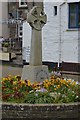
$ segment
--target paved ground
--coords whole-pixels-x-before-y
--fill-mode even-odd
[[[5,65],[1,66],[0,64],[0,78],[5,77],[9,75],[15,76],[16,75],[20,75],[21,77],[22,73],[22,67],[15,66],[15,67],[10,66],[6,65],[5,67]],[[70,78],[80,82],[80,75],[73,75],[67,74],[63,74],[63,77]]]
[[[11,76],[17,75],[21,75],[22,73],[22,68],[20,67],[18,67],[6,66],[3,65],[2,67],[0,64],[0,71],[3,71],[1,72],[0,73],[0,78],[3,77],[7,76],[8,75],[13,75]]]
[[[22,61],[23,63],[22,59],[22,55],[18,55],[15,57],[17,58],[12,61],[14,62],[5,62],[7,63],[3,62],[3,64],[1,64],[2,62],[0,64],[0,78],[4,77],[8,75],[14,75],[12,76],[17,75],[21,75],[22,73],[22,67],[20,67],[18,66],[23,64]],[[13,66],[14,66],[14,67],[13,68]]]
[[[0,78],[4,77],[8,75],[13,75],[11,76],[18,75],[22,75],[22,67],[18,67],[21,66],[22,66],[23,62],[22,59],[22,55],[17,55],[16,60],[15,58],[11,64],[10,63],[2,65],[0,63]],[[71,78],[80,82],[80,75],[75,75],[67,74],[63,74],[64,77]],[[13,68],[13,66],[14,66],[14,67]]]

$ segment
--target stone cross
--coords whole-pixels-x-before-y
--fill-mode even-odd
[[[30,25],[32,28],[31,44],[30,55],[30,60],[29,65],[25,65],[23,69],[22,76],[22,78],[23,80],[28,79],[32,82],[36,81],[41,82],[46,79],[48,79],[49,74],[48,73],[48,67],[44,65],[42,65],[42,28],[44,25],[45,23],[46,25],[47,17],[45,13],[44,14],[42,7],[38,6],[34,6],[29,12],[27,15],[27,21]]]
[[[27,17],[27,21],[30,25],[32,28],[32,34],[31,45],[30,60],[30,65],[35,66],[43,65],[42,64],[42,28],[44,25],[45,23],[46,25],[47,18],[46,14],[43,12],[42,8],[38,6],[34,6],[28,14]]]

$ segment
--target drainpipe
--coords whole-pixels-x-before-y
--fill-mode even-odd
[[[62,38],[61,33],[61,8],[63,4],[64,6],[65,2],[64,2],[60,4],[59,7],[59,56],[58,65],[58,69],[60,67],[61,59],[61,52],[62,42],[61,38],[62,40],[61,36]]]
[[[18,44],[19,42],[19,29],[18,31],[19,27],[18,22],[16,25],[17,30],[17,34]],[[19,19],[18,16],[18,9],[16,10],[17,16],[17,21]]]

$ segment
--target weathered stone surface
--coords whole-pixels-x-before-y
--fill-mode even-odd
[[[35,66],[25,65],[23,69],[22,78],[24,80],[28,79],[32,82],[38,81],[36,82],[41,82],[46,79],[48,79],[49,74],[48,73],[48,67],[43,65],[41,66]]]
[[[43,29],[42,28],[44,25],[45,23],[46,25],[47,17],[45,13],[44,13],[42,8],[39,6],[34,6],[30,11],[27,16],[27,21],[30,25],[31,27],[39,31]]]
[[[71,120],[79,120],[80,116],[80,103],[63,104],[13,104],[3,103],[2,106],[2,118],[3,118],[2,120],[8,119],[9,120],[11,117],[11,119],[14,118],[14,120],[21,119],[21,120],[28,119],[32,120],[33,119],[37,120],[38,119],[45,119],[56,120],[54,119],[58,120],[57,119],[69,120],[73,119]]]

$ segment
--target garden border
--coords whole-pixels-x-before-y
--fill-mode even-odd
[[[22,120],[26,119],[27,120],[31,120],[36,119],[34,120],[40,119],[40,120],[44,119],[45,120],[45,119],[56,120],[58,119],[63,120],[61,119],[66,120],[64,119],[69,120],[79,120],[80,116],[80,102],[76,102],[78,103],[70,103],[54,104],[26,104],[10,103],[2,103],[2,120],[11,120],[9,119],[18,120],[16,119]]]

